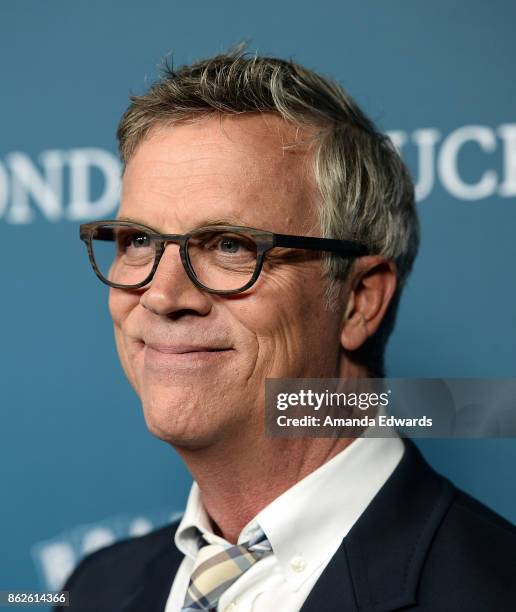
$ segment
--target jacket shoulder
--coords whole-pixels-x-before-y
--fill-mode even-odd
[[[146,567],[152,560],[165,553],[172,554],[175,549],[174,537],[179,521],[155,530],[145,535],[122,540],[88,555],[80,562],[66,582],[62,589],[70,592],[71,605],[76,612],[115,610],[122,606],[124,601],[131,597],[135,584],[140,583]]]
[[[96,573],[104,574],[110,571],[117,573],[133,571],[141,572],[143,567],[154,557],[162,551],[165,546],[174,546],[174,535],[178,522],[152,531],[147,534],[118,541],[111,545],[100,549],[85,557],[73,572],[68,581],[71,582]]]
[[[404,455],[396,469],[346,537],[333,565],[341,575],[349,573],[355,599],[359,610],[370,612],[405,609],[433,612],[464,610],[468,612],[506,612],[516,610],[516,568],[514,562],[516,547],[516,528],[487,507],[461,491],[430,467],[414,443],[406,439]],[[332,586],[344,599],[349,589]],[[336,585],[334,576],[330,581]]]
[[[439,600],[450,609],[465,609],[464,606],[469,606],[468,610],[504,610],[515,609],[516,603],[516,527],[487,507],[462,491],[456,490],[455,496],[436,534],[423,569],[420,588],[422,603],[426,599],[432,601],[434,606]]]

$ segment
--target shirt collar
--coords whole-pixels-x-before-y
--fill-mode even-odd
[[[238,544],[248,540],[256,528],[261,527],[270,542],[279,567],[290,587],[296,591],[314,571],[331,558],[347,534],[398,464],[403,454],[404,447],[400,437],[378,438],[360,437],[338,454],[287,490],[258,513],[244,528],[239,536]],[[226,542],[213,533],[209,518],[203,506],[198,485],[194,482],[191,489],[184,515],[175,535],[175,543],[180,551],[194,560],[198,550],[198,529],[209,542]]]
[[[199,548],[199,531],[209,543],[222,543],[226,541],[213,533],[212,526],[201,499],[200,489],[194,480],[191,488],[184,513],[181,521],[175,534],[174,540],[177,547],[182,553],[194,560],[196,558]]]

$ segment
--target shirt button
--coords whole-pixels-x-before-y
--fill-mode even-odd
[[[235,602],[231,602],[225,607],[224,612],[236,612],[237,608],[236,604]]]
[[[303,557],[301,556],[296,556],[291,559],[290,564],[292,570],[299,573],[300,572],[304,571],[306,567],[306,563]]]

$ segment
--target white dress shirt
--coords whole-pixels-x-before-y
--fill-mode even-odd
[[[272,553],[258,561],[232,584],[221,596],[217,610],[221,612],[269,612],[277,609],[280,601],[282,612],[298,612],[323,571],[352,527],[397,466],[405,449],[400,438],[376,438],[360,437],[338,454],[290,488],[263,509],[243,529],[238,540],[238,544],[248,541],[253,530],[260,525],[272,547]],[[209,543],[226,542],[214,533],[202,503],[198,484],[193,482],[185,512],[175,536],[175,545],[185,555],[174,580],[164,612],[180,612],[185,599],[191,573],[198,550],[197,528]]]

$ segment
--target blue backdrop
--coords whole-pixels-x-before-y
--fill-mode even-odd
[[[2,78],[0,105],[0,247],[3,288],[1,302],[1,423],[0,590],[56,588],[73,563],[84,553],[116,537],[145,532],[183,508],[190,482],[188,473],[172,450],[146,432],[139,404],[118,364],[107,306],[107,290],[93,275],[77,231],[79,222],[114,214],[119,194],[114,132],[131,92],[142,92],[157,75],[158,60],[171,51],[179,64],[218,52],[243,39],[250,39],[250,49],[293,59],[338,79],[399,146],[411,169],[417,186],[423,245],[402,303],[397,328],[388,348],[389,376],[440,377],[514,377],[516,336],[515,230],[516,220],[516,81],[514,74],[516,5],[508,1],[354,1],[216,2],[56,0],[49,2],[3,0],[0,9],[0,63]],[[516,519],[516,497],[512,467],[516,460],[514,440],[430,440],[420,445],[430,462],[461,486],[510,519]]]

